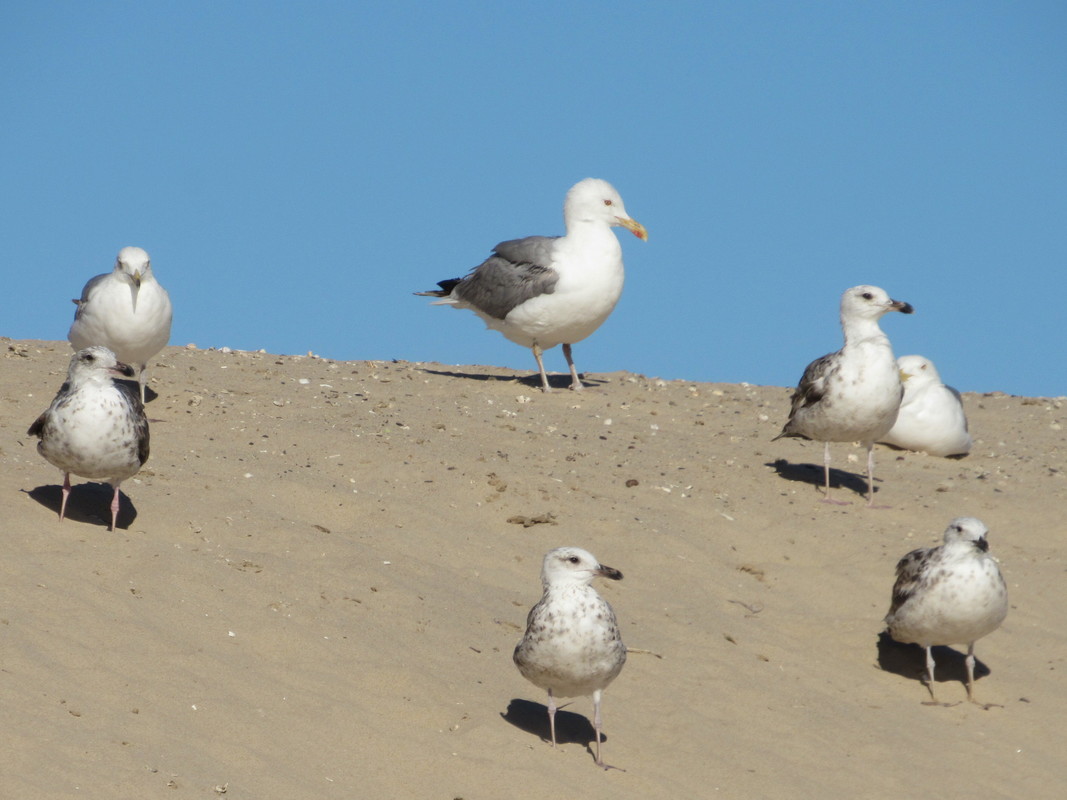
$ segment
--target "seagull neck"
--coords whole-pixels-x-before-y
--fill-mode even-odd
[[[856,345],[866,341],[883,342],[888,343],[888,338],[881,329],[876,319],[858,319],[842,320],[845,341],[845,345]]]

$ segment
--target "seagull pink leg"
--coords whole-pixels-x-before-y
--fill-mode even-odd
[[[62,522],[65,516],[65,510],[68,498],[71,491],[71,487],[69,473],[64,473],[64,481],[62,491],[62,496],[61,507],[59,515],[59,521]]]
[[[550,734],[554,750],[557,746],[555,732],[555,714],[558,707],[551,688],[548,688],[548,711],[550,722]]]
[[[829,442],[824,442],[824,464],[825,486],[825,495],[822,501],[834,505],[848,505],[849,503],[845,501],[834,500],[830,496],[830,464],[831,458]]]
[[[542,383],[543,391],[547,393],[551,391],[551,390],[543,364],[541,347],[535,344],[532,347],[533,354],[537,362]]]
[[[581,382],[572,357],[572,350],[570,344],[564,343],[562,349],[569,367],[572,379],[571,389],[577,391],[583,390],[583,386]]]
[[[112,515],[111,526],[110,530],[115,532],[117,524],[117,516],[119,509],[119,484],[114,484],[114,493],[112,502],[110,508]]]
[[[612,769],[620,769],[611,765],[607,764],[602,760],[600,747],[601,743],[602,720],[601,711],[602,690],[598,689],[593,692],[592,696],[594,707],[594,724],[596,739],[596,764],[605,770]]]

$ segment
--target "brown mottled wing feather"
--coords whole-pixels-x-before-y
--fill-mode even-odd
[[[43,438],[43,430],[47,415],[47,411],[45,411],[33,422],[27,432],[27,435],[31,436],[35,436],[39,438]]]
[[[149,426],[143,405],[139,396],[139,391],[134,389],[130,384],[124,381],[115,381],[114,385],[120,393],[131,412],[134,418],[134,432],[138,442],[138,454],[139,462],[142,466],[148,459],[150,451],[150,441]]]
[[[913,596],[917,589],[923,581],[924,568],[929,559],[939,548],[921,548],[910,552],[899,561],[896,568],[897,577],[892,592],[891,606],[887,616],[891,616],[909,599]]]
[[[811,406],[820,401],[825,394],[828,381],[839,369],[836,357],[839,351],[821,357],[810,363],[806,368],[798,385],[791,398],[791,405],[789,418],[780,434],[772,441],[785,437],[808,438],[795,431],[791,427],[798,410]]]

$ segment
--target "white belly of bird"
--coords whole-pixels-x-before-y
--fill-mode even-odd
[[[973,439],[967,431],[964,412],[955,395],[943,385],[929,387],[920,393],[908,396],[902,405],[895,424],[884,440],[901,447],[938,456],[944,456],[969,452]]]
[[[953,563],[948,570],[898,610],[889,625],[891,635],[898,641],[915,643],[923,646],[965,644],[975,641],[995,630],[1005,618],[1008,609],[1006,588],[994,561],[990,559],[971,559],[966,563]]]
[[[607,229],[592,234],[558,253],[555,266],[560,276],[553,292],[529,299],[511,311],[497,329],[513,342],[528,347],[536,344],[544,350],[564,343],[571,344],[581,341],[597,330],[615,308],[623,290],[624,274],[620,245],[614,233]]]
[[[93,480],[124,480],[140,470],[137,440],[130,420],[121,401],[117,396],[91,397],[91,402],[71,403],[60,409],[48,424],[63,431],[61,436],[46,436],[38,445],[38,450],[45,459],[60,469]]]
[[[847,357],[849,363],[830,379],[827,394],[820,403],[804,410],[804,434],[817,441],[872,441],[885,435],[892,427],[896,419],[902,390],[897,366],[891,350],[887,345],[861,345]],[[853,376],[846,381],[845,374]]]
[[[130,293],[124,285],[121,291],[106,292],[92,298],[93,306],[76,321],[70,330],[70,339],[75,351],[94,345],[102,345],[111,349],[119,360],[137,366],[144,364],[163,349],[169,341],[171,322],[171,306],[168,295],[157,285],[142,284],[135,307]]]

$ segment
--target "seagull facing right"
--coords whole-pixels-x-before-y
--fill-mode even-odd
[[[532,236],[498,243],[489,258],[464,277],[440,281],[437,289],[415,294],[442,298],[433,305],[445,304],[474,311],[489,328],[501,332],[507,339],[531,349],[539,368],[543,391],[551,391],[542,358],[542,352],[561,343],[572,376],[571,390],[583,389],[572,356],[572,345],[588,337],[607,319],[620,298],[624,281],[621,245],[610,228],[621,225],[647,242],[647,229],[627,214],[621,196],[609,182],[589,177],[574,185],[567,193],[564,205],[565,236],[559,237]]]
[[[935,366],[929,359],[917,354],[899,357],[898,364],[904,388],[904,395],[894,427],[880,441],[894,446],[935,456],[967,455],[973,444],[959,392],[943,383]]]
[[[115,530],[119,505],[119,487],[122,481],[136,474],[149,457],[149,429],[143,406],[133,389],[124,383],[114,381],[112,377],[133,378],[133,368],[117,360],[112,352],[105,347],[93,346],[79,351],[72,356],[67,377],[48,409],[31,425],[27,433],[40,439],[37,448],[41,456],[65,473],[59,518],[62,522],[71,488],[70,474],[108,482],[114,489],[111,511],[111,530]]]
[[[891,607],[885,619],[889,634],[897,641],[917,644],[925,648],[928,686],[931,697],[930,706],[939,704],[934,694],[934,663],[931,646],[967,643],[968,649],[966,660],[968,700],[977,703],[973,696],[974,646],[976,641],[999,627],[1008,613],[1007,588],[996,559],[988,553],[987,526],[976,518],[962,517],[952,520],[944,534],[944,543],[938,547],[914,550],[902,558],[896,567],[897,577],[893,590]]]
[[[845,342],[841,350],[821,357],[808,365],[792,398],[790,416],[781,433],[775,438],[794,437],[824,442],[825,502],[842,504],[830,498],[830,442],[863,442],[867,448],[868,507],[873,505],[873,444],[888,432],[895,422],[903,393],[898,367],[888,339],[879,326],[879,320],[887,312],[913,313],[913,307],[907,303],[891,299],[884,289],[868,285],[860,285],[847,290],[842,294],[840,312]]]
[[[595,576],[619,581],[623,576],[618,570],[603,565],[588,551],[575,547],[561,547],[549,551],[544,557],[541,575],[544,596],[529,612],[526,632],[514,650],[513,659],[522,675],[537,686],[548,691],[548,708],[552,745],[556,748],[555,719],[558,697],[593,696],[596,738],[596,764],[608,770],[600,754],[601,726],[601,701],[603,690],[621,673],[627,654],[612,608],[590,585]]]
[[[68,337],[75,352],[98,344],[108,348],[123,362],[139,367],[140,399],[144,403],[147,362],[162,350],[169,342],[172,320],[172,308],[168,293],[155,279],[148,253],[140,247],[125,247],[119,252],[113,271],[96,276],[86,283],[80,299],[72,301],[78,306]]]

